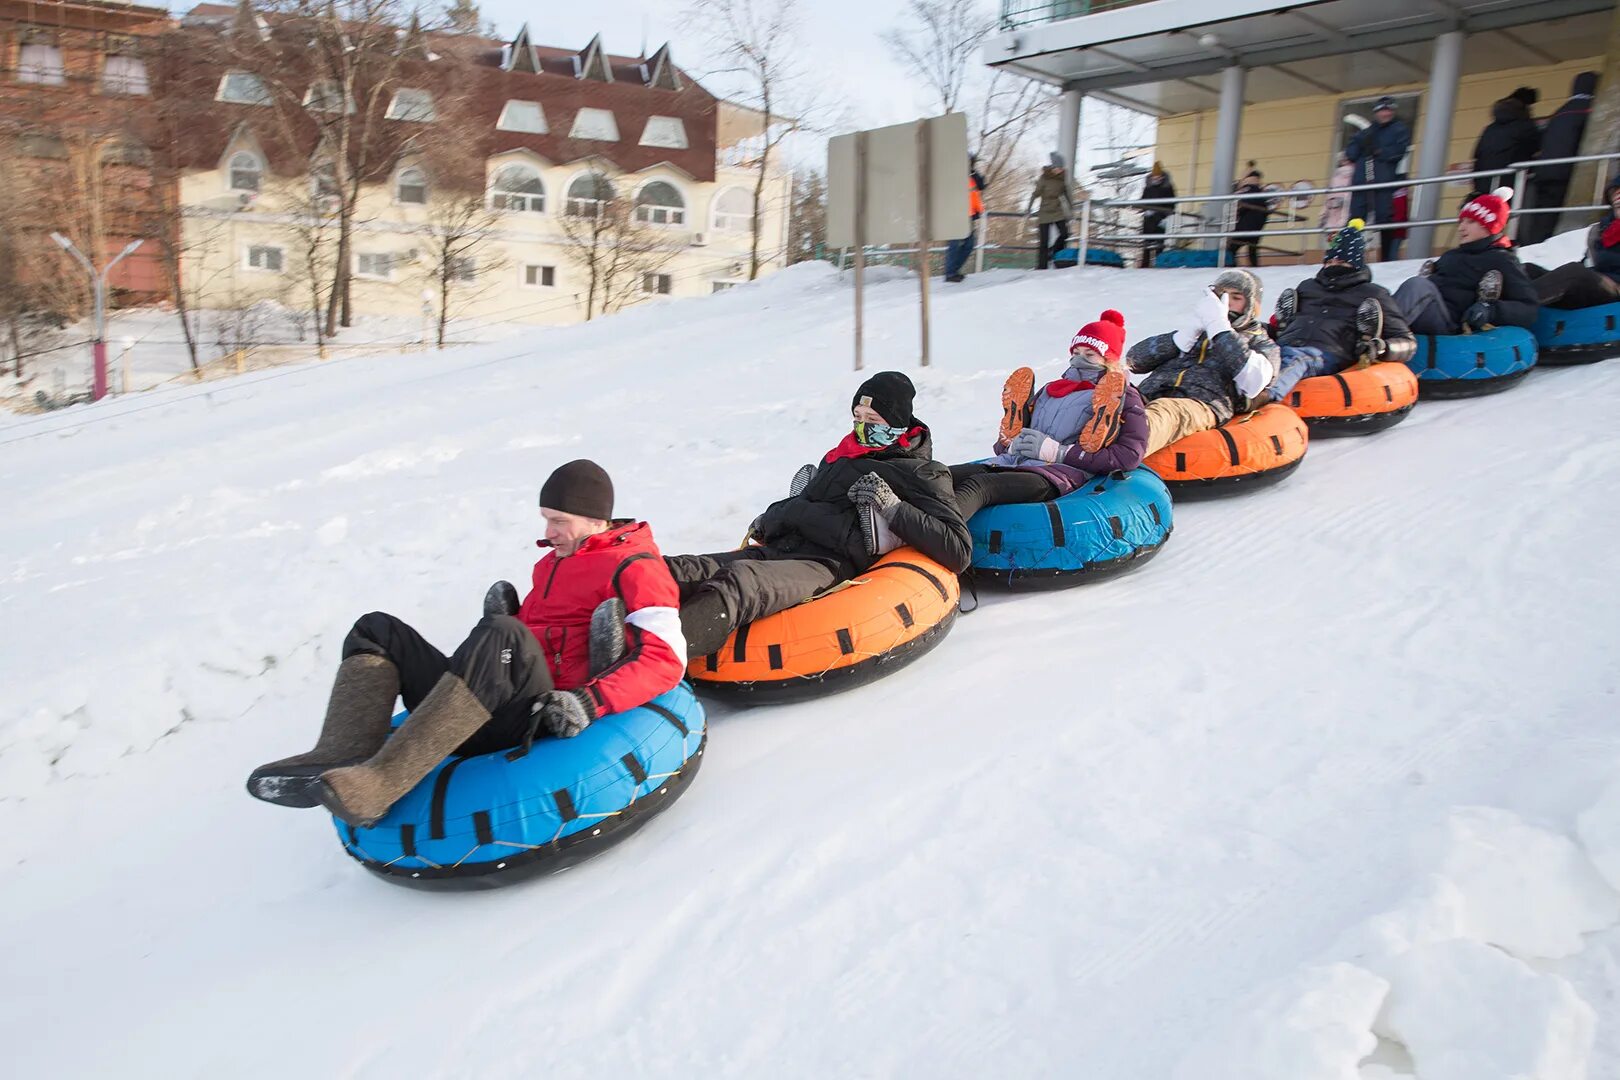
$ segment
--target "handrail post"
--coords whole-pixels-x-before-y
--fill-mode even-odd
[[[1091,228],[1092,200],[1088,198],[1082,202],[1080,228],[1078,241],[1077,268],[1082,269],[1087,265],[1087,253]]]

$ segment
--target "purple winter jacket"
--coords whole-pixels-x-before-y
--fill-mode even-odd
[[[1146,451],[1148,432],[1144,400],[1135,386],[1128,386],[1122,398],[1120,431],[1109,445],[1094,453],[1086,453],[1076,444],[1067,445],[1059,463],[1029,462],[1008,466],[1037,471],[1055,485],[1060,496],[1069,494],[1091,477],[1117,471],[1128,471],[1141,465]],[[993,449],[997,456],[1006,454],[1007,444],[999,439]]]

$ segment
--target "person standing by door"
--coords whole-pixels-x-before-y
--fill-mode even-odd
[[[1411,133],[1406,123],[1397,117],[1394,99],[1386,96],[1378,99],[1374,109],[1374,123],[1358,132],[1347,144],[1344,152],[1355,167],[1355,183],[1360,184],[1386,183],[1396,180],[1400,164],[1410,148]],[[1358,189],[1352,193],[1351,216],[1378,224],[1393,222],[1393,188],[1379,188],[1374,190]],[[1393,257],[1393,241],[1389,231],[1380,232],[1381,259],[1386,261]]]
[[[1064,159],[1061,154],[1053,152],[1038,178],[1031,196],[1029,207],[1036,217],[1039,239],[1036,270],[1048,269],[1054,253],[1064,247],[1069,235],[1068,223],[1075,215],[1073,200],[1070,194]],[[1079,261],[1083,266],[1084,256],[1082,252]]]

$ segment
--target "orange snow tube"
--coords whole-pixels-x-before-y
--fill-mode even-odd
[[[1368,434],[1393,426],[1409,414],[1419,397],[1418,378],[1405,363],[1381,362],[1362,368],[1301,380],[1287,398],[1287,404],[1305,420],[1312,435],[1326,437]]]
[[[1252,413],[1241,415],[1214,429],[1193,434],[1149,455],[1143,463],[1163,479],[1176,500],[1226,495],[1278,482],[1297,468],[1306,453],[1308,438],[1306,423],[1290,408],[1275,402]]]
[[[687,675],[700,693],[742,704],[774,703],[818,696],[861,685],[902,667],[935,646],[955,623],[960,586],[956,575],[912,548],[901,548],[884,556],[861,576],[805,602],[738,628],[717,652],[690,661]]]

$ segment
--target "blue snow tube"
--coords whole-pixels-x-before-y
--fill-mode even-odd
[[[685,682],[643,706],[599,719],[574,738],[537,740],[529,752],[510,760],[507,752],[447,759],[370,828],[357,828],[333,818],[347,852],[370,871],[403,885],[442,890],[488,888],[567,868],[631,834],[682,794],[700,765],[706,742],[705,713],[689,685]]]
[[[1113,576],[1146,562],[1159,550],[1172,531],[1172,501],[1164,482],[1152,470],[1140,468],[1093,479],[1065,496],[1045,502],[996,505],[979,510],[968,522],[973,539],[972,567],[977,581],[1015,588],[1063,587]]]
[[[1154,264],[1156,268],[1216,268],[1218,261],[1218,252],[1210,249],[1180,249],[1178,250],[1166,250],[1155,257]]]
[[[1536,339],[1526,328],[1507,326],[1472,334],[1452,336],[1417,335],[1417,350],[1407,363],[1419,377],[1420,399],[1451,398],[1484,395],[1504,390],[1525,376],[1537,361]]]
[[[1086,264],[1092,266],[1101,266],[1115,268],[1123,268],[1125,264],[1123,256],[1116,252],[1097,248],[1086,248]],[[1078,262],[1078,250],[1073,247],[1067,247],[1052,253],[1052,265],[1057,268],[1072,267]]]
[[[1538,347],[1538,363],[1551,366],[1583,364],[1620,356],[1620,303],[1612,303],[1589,308],[1568,310],[1542,306],[1533,331]]]

